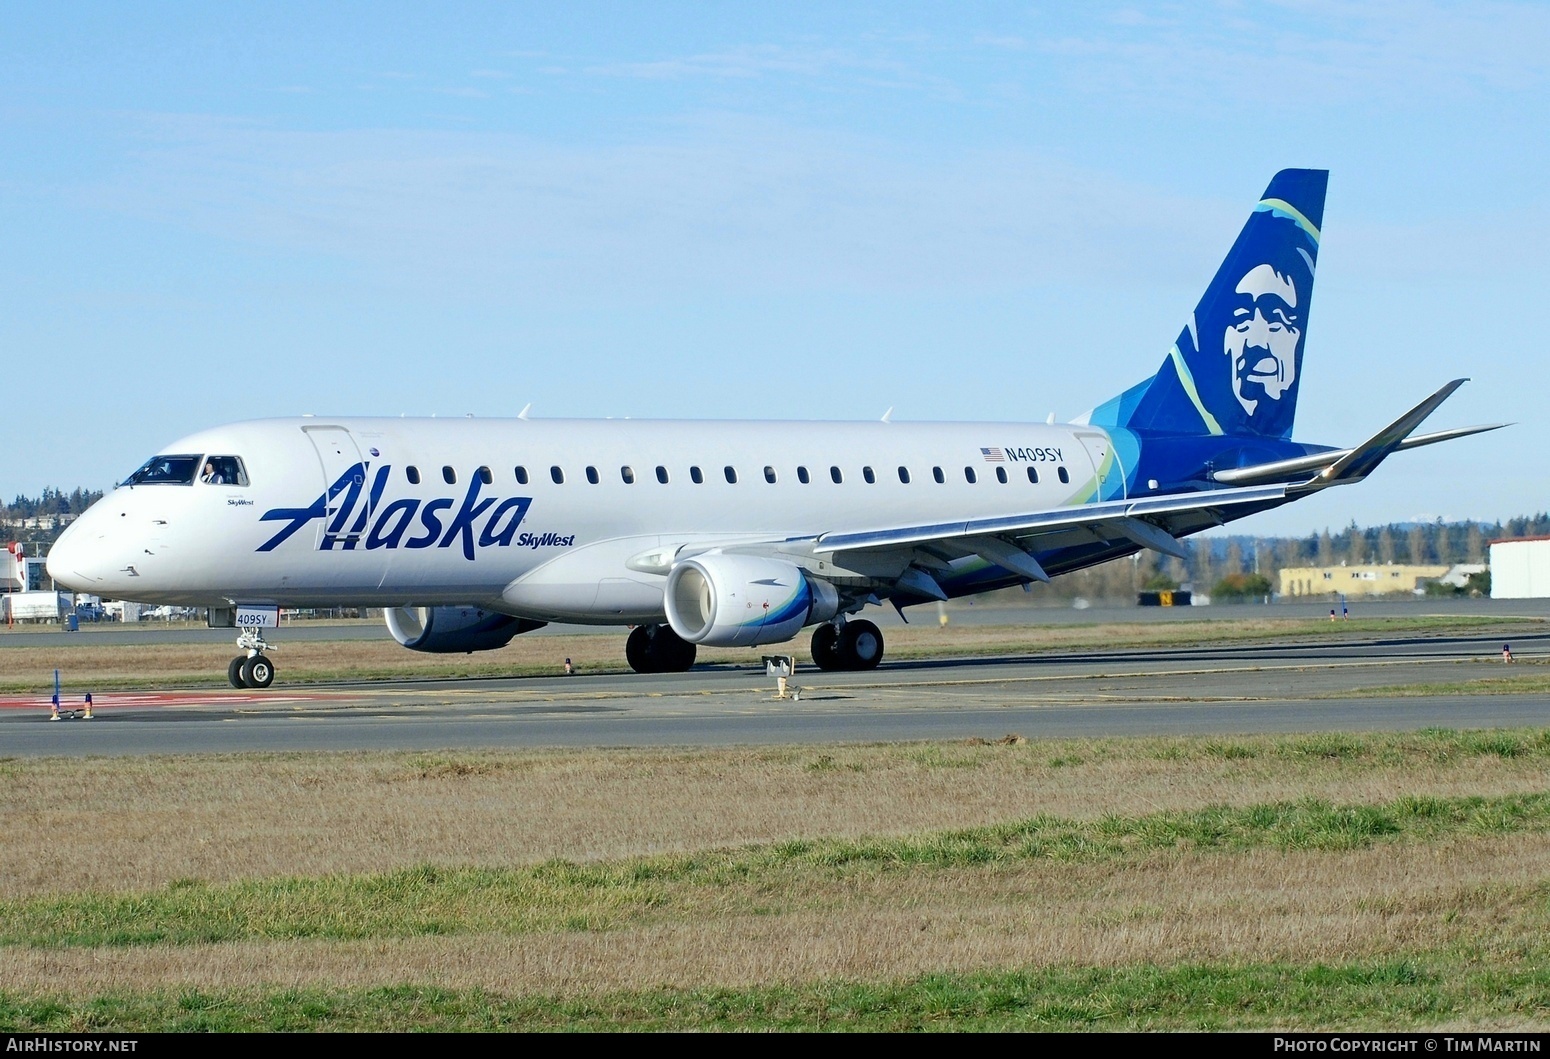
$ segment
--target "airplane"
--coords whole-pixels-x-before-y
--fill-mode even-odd
[[[167,446],[75,521],[51,549],[46,568],[59,585],[100,596],[208,608],[209,624],[241,630],[227,676],[235,687],[267,688],[276,674],[262,630],[277,626],[279,607],[383,607],[389,632],[403,647],[428,653],[493,650],[549,622],[629,626],[625,657],[637,673],[688,671],[699,647],[782,644],[810,627],[812,661],[823,670],[871,669],[884,657],[884,635],[860,611],[884,603],[903,608],[1051,578],[1146,549],[1183,558],[1180,538],[1367,477],[1392,453],[1499,428],[1502,424],[1413,433],[1464,380],[1454,379],[1358,445],[1342,448],[1291,441],[1328,172],[1288,168],[1272,179],[1157,372],[1068,424],[967,422],[772,422],[528,419],[299,417],[244,422],[194,433]]]

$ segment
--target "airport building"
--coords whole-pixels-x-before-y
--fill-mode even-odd
[[[1491,597],[1505,599],[1538,598],[1550,597],[1550,537],[1540,537],[1492,541],[1489,546],[1492,575]]]
[[[1285,567],[1280,570],[1279,596],[1284,599],[1360,596],[1411,595],[1423,590],[1424,583],[1432,581],[1442,581],[1457,576],[1461,585],[1468,574],[1485,569],[1478,565],[1452,567],[1443,565],[1405,564],[1386,563],[1341,565],[1318,567]]]
[[[44,557],[28,555],[23,545],[11,542],[0,553],[0,623],[12,624],[18,621],[54,622],[63,620],[73,607],[72,594],[55,591],[46,571]]]

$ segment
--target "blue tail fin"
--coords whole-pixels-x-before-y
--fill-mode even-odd
[[[1293,427],[1327,182],[1327,171],[1288,169],[1274,176],[1157,374],[1088,413],[1086,422],[1146,432],[1288,438]]]

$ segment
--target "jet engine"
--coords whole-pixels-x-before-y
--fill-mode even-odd
[[[437,607],[396,607],[385,610],[387,628],[398,643],[412,650],[433,653],[467,653],[504,647],[516,635],[542,627],[547,623],[488,611],[472,606],[441,606]]]
[[[665,589],[665,608],[671,629],[686,642],[711,646],[745,646],[781,642],[793,638],[802,627],[832,618],[839,610],[839,595],[831,583],[807,576],[797,565],[776,559],[713,552],[680,562],[669,572]]]

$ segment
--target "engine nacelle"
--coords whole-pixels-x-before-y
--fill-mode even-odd
[[[676,564],[668,574],[664,600],[667,617],[674,632],[686,642],[711,646],[746,646],[786,641],[796,635],[803,626],[831,619],[839,610],[839,595],[831,583],[809,577],[793,563],[769,558],[712,552]]]
[[[387,628],[398,643],[412,650],[433,653],[467,653],[504,647],[516,635],[543,627],[546,623],[487,611],[473,606],[441,606],[437,607],[396,607],[385,610]]]

